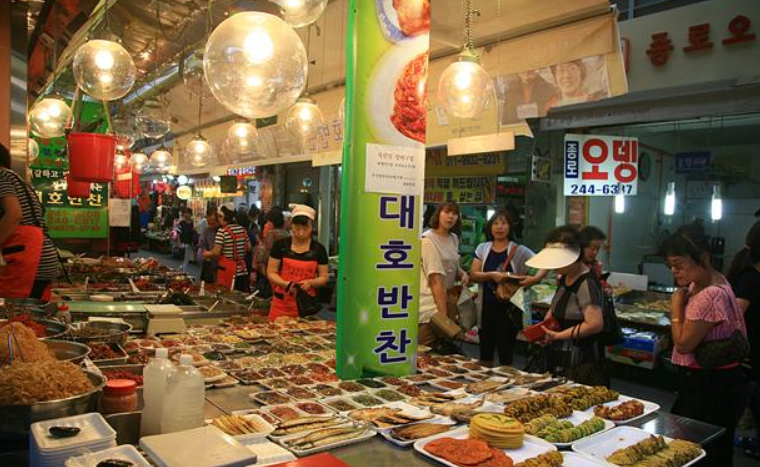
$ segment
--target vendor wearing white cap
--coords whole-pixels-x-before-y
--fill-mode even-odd
[[[598,338],[603,329],[603,293],[597,278],[582,262],[584,243],[583,236],[575,227],[563,226],[555,229],[548,235],[544,249],[525,263],[531,268],[554,270],[560,276],[558,289],[553,299],[550,310],[545,317],[543,329],[546,333],[543,342],[546,346],[548,370],[555,374],[563,375],[576,382],[591,385],[608,385],[609,381],[605,365],[604,349]]]
[[[270,323],[281,317],[288,317],[297,318],[299,314],[295,296],[299,288],[312,296],[316,296],[316,289],[326,286],[328,279],[328,256],[325,247],[312,238],[313,224],[316,217],[316,211],[309,206],[297,204],[291,206],[292,218],[291,237],[286,237],[275,242],[271,250],[267,266],[267,276],[273,288],[273,296],[269,316]]]

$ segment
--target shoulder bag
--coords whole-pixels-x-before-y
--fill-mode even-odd
[[[296,301],[299,317],[303,318],[309,316],[316,314],[322,309],[322,305],[316,296],[311,295],[299,287],[297,287],[296,296]]]
[[[504,302],[510,302],[512,297],[520,287],[519,281],[508,279],[497,284],[495,291],[495,295],[498,300]],[[498,271],[503,273],[506,272],[508,267],[515,255],[519,245],[514,245],[511,249],[506,260]]]
[[[709,341],[702,341],[694,351],[694,355],[699,365],[705,369],[714,369],[740,362],[750,354],[750,345],[746,337],[739,327],[728,338]],[[738,312],[737,305],[735,303],[732,311],[735,316]]]

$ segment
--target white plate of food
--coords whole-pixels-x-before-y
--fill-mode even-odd
[[[457,428],[458,424],[450,418],[446,417],[441,417],[398,427],[381,430],[380,433],[385,439],[392,443],[402,447],[407,447],[418,441],[451,431]]]
[[[690,461],[681,467],[687,467],[696,463],[706,455],[705,451],[697,444],[661,436],[657,436],[638,428],[623,426],[619,426],[598,435],[577,442],[572,445],[573,451],[589,456],[614,465],[619,464],[613,456],[625,458],[625,462],[630,463],[636,459],[630,459],[630,454],[640,461],[639,457],[630,447],[643,442],[647,445],[646,451],[654,451],[661,455],[665,449],[678,449],[682,452],[689,453]]]
[[[253,414],[247,414],[245,415],[235,415],[223,416],[208,420],[206,420],[206,424],[215,426],[224,432],[236,439],[253,439],[264,438],[276,429],[269,423],[259,415]]]
[[[546,441],[530,436],[524,436],[523,441],[523,445],[519,448],[502,450],[504,454],[511,458],[514,464],[552,452],[556,452],[556,447]],[[440,439],[447,438],[458,440],[462,440],[469,439],[469,427],[462,427],[455,430],[414,442],[414,449],[423,455],[449,467],[460,467],[460,466],[426,450],[426,446],[432,442]]]
[[[583,412],[591,415],[595,414],[600,417],[613,422],[617,425],[624,425],[647,416],[658,411],[661,407],[656,403],[636,398],[620,395],[618,400],[605,403],[600,406],[592,407]]]
[[[423,421],[431,420],[436,417],[429,410],[421,408],[402,402],[392,402],[379,407],[365,408],[349,411],[346,415],[349,419],[366,424],[380,430],[401,426]]]
[[[568,417],[558,419],[558,418],[548,415],[542,416],[530,421],[524,425],[526,433],[552,443],[559,448],[568,448],[573,444],[582,439],[586,439],[614,428],[614,423],[583,412],[575,411]]]
[[[332,449],[360,442],[365,441],[375,436],[376,432],[361,425],[349,423],[344,425],[333,427],[320,429],[306,433],[281,438],[277,440],[278,443],[298,456],[305,456]]]
[[[419,90],[418,77],[422,68],[427,68],[427,53],[429,45],[429,34],[423,34],[415,37],[399,41],[398,46],[391,47],[376,63],[369,81],[369,97],[362,112],[367,115],[369,126],[379,144],[424,148],[424,126],[419,125],[427,115],[425,100],[413,98]],[[406,100],[405,114],[396,113],[397,97]],[[410,103],[417,103],[410,108]]]

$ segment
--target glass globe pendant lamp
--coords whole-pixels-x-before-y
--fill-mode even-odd
[[[126,148],[130,148],[138,138],[136,132],[136,120],[134,115],[130,113],[124,113],[116,116],[112,121],[113,127],[113,131],[119,139],[119,145],[123,146]]]
[[[171,153],[163,146],[161,146],[155,151],[151,155],[149,161],[151,167],[157,169],[155,170],[163,171],[168,169],[169,165],[171,165],[172,157]]]
[[[480,115],[494,92],[491,78],[481,65],[479,58],[473,50],[465,49],[460,55],[458,61],[451,64],[443,71],[439,81],[438,96],[451,115],[461,118],[475,118]]]
[[[76,51],[73,61],[73,73],[78,86],[87,94],[99,100],[110,101],[122,98],[132,89],[136,78],[136,71],[132,57],[118,42],[97,39],[91,40],[84,44]]]
[[[205,167],[213,155],[213,148],[203,136],[199,132],[187,145],[185,151],[186,160],[190,162],[193,167]]]
[[[143,173],[149,169],[149,159],[144,153],[140,152],[135,152],[130,156],[129,163],[133,171],[139,174]]]
[[[306,86],[308,67],[307,53],[300,38],[288,24],[276,16],[261,12],[242,12],[234,15],[223,22],[211,33],[204,52],[203,64],[206,81],[212,94],[227,110],[250,119],[269,117],[283,112],[294,104]]]
[[[117,149],[117,151],[114,157],[114,167],[119,170],[123,169],[125,167],[129,164],[129,159],[126,155],[122,150]]]
[[[36,159],[39,155],[39,146],[37,142],[32,138],[28,138],[28,156],[29,160],[31,160]]]
[[[324,12],[327,6],[327,0],[275,0],[275,2],[282,10],[284,21],[294,28],[298,28],[306,26],[316,21]]]
[[[33,133],[42,138],[52,138],[64,136],[66,124],[71,114],[69,106],[61,99],[54,97],[49,97],[41,100],[33,105],[29,115],[30,128]]]
[[[237,122],[230,126],[227,133],[226,144],[225,148],[231,156],[235,157],[244,156],[254,151],[258,137],[258,131],[255,126],[247,122]]]
[[[303,136],[308,136],[316,132],[323,124],[323,116],[321,111],[315,101],[309,97],[301,97],[298,101],[288,112],[286,123],[286,128]]]
[[[155,99],[152,99],[145,102],[137,113],[135,118],[138,131],[142,136],[155,139],[160,138],[167,134],[170,129],[170,118],[161,102]]]

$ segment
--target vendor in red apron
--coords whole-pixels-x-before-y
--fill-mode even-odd
[[[270,322],[274,322],[277,318],[284,317],[298,318],[299,314],[295,296],[300,289],[315,297],[317,293],[317,289],[325,286],[328,281],[328,257],[325,247],[312,238],[313,224],[316,217],[316,211],[307,205],[291,204],[292,216],[291,237],[283,238],[275,242],[271,250],[267,267],[267,276],[273,288],[273,295],[269,315]]]
[[[18,175],[10,169],[11,160],[9,151],[0,143],[0,298],[32,298],[49,300],[53,281],[58,277],[60,266],[56,248],[47,233],[42,206],[32,188]]]
[[[238,290],[246,293],[250,291],[249,282],[249,274],[245,261],[246,252],[250,251],[251,247],[246,229],[238,223],[237,214],[234,210],[226,206],[221,206],[219,210],[219,228],[216,234],[213,250],[203,252],[203,258],[218,259],[217,274],[217,284],[231,290]]]

